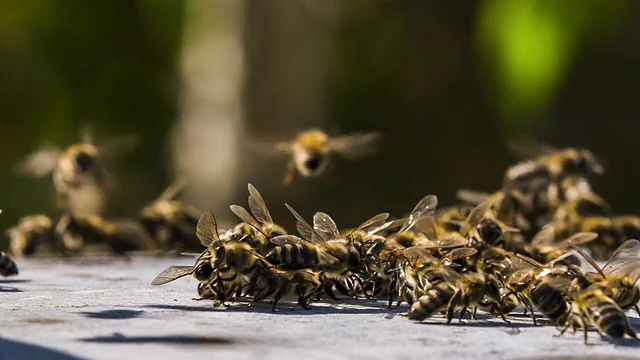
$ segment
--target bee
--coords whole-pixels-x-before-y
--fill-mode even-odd
[[[185,184],[183,181],[179,181],[167,187],[157,199],[142,209],[140,217],[140,221],[143,226],[155,243],[157,249],[163,252],[170,251],[189,251],[196,250],[200,245],[199,241],[195,234],[198,220],[200,216],[200,211],[193,207],[188,205],[181,201],[173,198],[184,188]]]
[[[274,247],[270,240],[272,238],[278,236],[287,234],[286,230],[274,222],[263,198],[259,192],[252,184],[248,184],[249,196],[248,201],[251,214],[243,207],[239,205],[231,205],[230,208],[233,213],[240,218],[243,222],[235,226],[230,232],[228,236],[230,240],[246,242],[260,254],[264,256]]]
[[[404,224],[400,227],[399,231],[389,236],[384,246],[392,250],[399,247],[402,248],[408,248],[415,245],[419,242],[427,238],[424,234],[413,231],[414,228],[423,218],[428,217],[434,214],[438,203],[438,198],[434,195],[427,195],[418,202],[412,210],[407,219],[400,219]],[[436,230],[432,230],[433,233]]]
[[[324,285],[324,273],[308,269],[292,270],[287,271],[272,267],[268,271],[264,276],[259,276],[254,289],[255,293],[254,297],[249,305],[250,306],[255,302],[260,301],[268,297],[273,296],[272,311],[276,312],[276,307],[282,296],[294,289],[298,299],[298,304],[305,309],[310,309],[309,304],[310,299],[315,295],[319,294]]]
[[[637,335],[633,329],[629,324],[628,319],[621,308],[599,288],[594,288],[590,287],[585,290],[579,292],[573,301],[571,311],[567,319],[564,323],[564,328],[560,333],[561,336],[570,326],[573,327],[574,332],[579,325],[584,331],[584,343],[587,344],[588,337],[587,333],[587,329],[590,324],[594,325],[599,334],[603,335],[605,334],[611,338],[618,339],[623,338],[625,334],[633,338],[637,339]]]
[[[1,275],[5,277],[16,275],[18,274],[18,268],[16,263],[5,253],[0,251],[0,275]]]
[[[52,222],[50,218],[45,215],[37,214],[39,215],[31,215],[21,218],[15,226],[8,229],[6,233],[9,239],[9,245],[11,254],[22,256],[27,256],[46,253],[55,253]]]
[[[379,133],[374,132],[368,133],[360,133],[331,137],[321,130],[317,129],[310,129],[299,134],[293,140],[277,144],[276,147],[279,151],[287,153],[291,156],[285,181],[286,184],[291,184],[300,175],[304,177],[316,177],[322,174],[330,164],[330,158],[333,153],[341,155],[349,159],[355,159],[369,154],[374,151],[381,137]]]
[[[460,321],[470,306],[474,306],[472,317],[474,320],[478,306],[489,306],[489,304],[499,304],[500,298],[500,283],[490,274],[467,272],[460,274],[447,267],[441,266],[427,273],[427,278],[430,284],[423,295],[412,304],[408,316],[409,320],[422,321],[442,310],[446,310],[445,323],[449,324],[453,317],[453,313],[456,308],[461,308],[459,317]]]
[[[465,221],[460,223],[459,232],[462,236],[468,238],[470,243],[477,247],[505,245],[505,233],[516,233],[521,230],[509,226],[497,219],[493,210],[491,201],[485,201],[471,210]]]
[[[219,300],[223,303],[233,296],[253,286],[256,278],[267,271],[270,266],[266,259],[255,251],[251,246],[246,243],[231,241],[222,241],[219,236],[216,219],[210,212],[204,212],[198,221],[196,234],[202,244],[207,247],[212,255],[211,262],[211,266],[217,273]]]
[[[586,274],[586,276],[591,288],[598,288],[602,290],[605,295],[614,301],[622,310],[626,311],[632,308],[640,315],[640,309],[637,302],[640,301],[640,290],[636,284],[640,278],[640,241],[633,239],[624,242],[612,255],[605,265],[601,267],[589,256],[580,249],[574,247],[590,264],[597,271]]]
[[[585,217],[610,217],[613,215],[611,209],[604,199],[594,193],[590,193],[565,202],[556,209],[553,214],[552,223],[561,228],[573,230],[579,228],[580,224]]]
[[[131,251],[150,248],[151,242],[142,226],[138,222],[123,220],[108,220],[96,215],[79,215],[75,216],[67,214],[62,217],[56,225],[55,232],[57,240],[56,243],[58,251],[68,255],[72,255],[93,250],[112,252],[121,255]]]
[[[560,289],[567,289],[574,279],[582,275],[580,268],[575,266],[556,265],[563,259],[563,256],[543,265],[532,259],[517,253],[516,256],[530,264],[531,266],[513,271],[504,281],[506,292],[502,298],[514,295],[530,314],[534,325],[538,325],[533,309],[534,305],[553,323],[561,323],[569,314],[565,291]]]
[[[339,263],[338,259],[324,250],[325,241],[321,235],[310,225],[289,205],[285,205],[297,220],[297,230],[302,237],[298,237],[294,235],[282,235],[269,239],[276,246],[265,256],[267,261],[272,264],[283,269],[294,270],[309,268],[320,270],[331,269]]]
[[[525,245],[525,249],[529,256],[540,263],[548,263],[557,258],[566,254],[571,247],[586,244],[596,239],[599,234],[592,232],[583,232],[577,233],[562,241],[556,242],[557,235],[553,225],[547,225],[540,230],[533,238],[531,244]],[[580,265],[580,261],[575,255],[571,254],[564,257],[562,264],[571,264]]]
[[[553,223],[559,235],[564,236],[578,232],[593,232],[598,234],[597,240],[591,242],[589,247],[594,258],[598,260],[604,260],[608,258],[613,250],[624,241],[625,237],[622,231],[618,217],[589,216],[580,218],[578,222],[574,223],[569,226],[565,223],[561,222]]]
[[[188,275],[193,275],[195,279],[199,282],[199,288],[200,290],[200,284],[206,284],[214,277],[214,270],[211,261],[212,256],[208,250],[205,250],[196,260],[195,264],[192,266],[170,266],[156,276],[151,283],[153,285],[162,285],[173,281]],[[202,292],[200,295],[204,297]]]

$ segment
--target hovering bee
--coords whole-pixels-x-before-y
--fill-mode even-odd
[[[256,188],[252,184],[248,184],[249,196],[248,201],[251,214],[243,207],[239,205],[231,205],[230,208],[233,213],[240,218],[243,222],[235,226],[228,234],[228,238],[233,241],[247,242],[252,247],[260,254],[264,256],[274,247],[270,240],[272,238],[278,236],[287,234],[286,230],[274,222],[263,198]]]
[[[640,241],[633,239],[624,242],[612,255],[608,262],[601,268],[593,259],[580,249],[574,247],[590,264],[597,271],[592,273],[587,273],[586,277],[589,282],[589,287],[601,289],[605,295],[615,301],[622,310],[626,311],[632,308],[640,315],[640,309],[637,304],[640,299],[640,290],[636,284],[640,278]]]
[[[628,319],[621,308],[599,288],[589,288],[579,292],[577,296],[573,299],[571,311],[567,319],[564,323],[564,328],[560,333],[561,336],[571,326],[575,333],[576,327],[581,327],[584,331],[584,343],[587,344],[588,336],[587,332],[589,325],[594,325],[599,334],[603,335],[605,334],[611,338],[618,339],[623,338],[625,334],[637,340],[637,335],[633,329],[629,324]]]
[[[56,253],[54,242],[51,219],[45,215],[37,215],[31,215],[21,218],[15,226],[7,229],[6,233],[9,239],[9,246],[12,254],[20,256],[27,256],[46,253]]]
[[[277,144],[276,148],[280,151],[291,155],[291,159],[288,166],[288,171],[285,178],[285,184],[291,184],[300,174],[304,177],[316,177],[323,173],[330,164],[330,158],[333,153],[344,156],[349,159],[355,159],[369,154],[373,152],[381,138],[380,134],[375,132],[367,133],[361,133],[331,137],[321,130],[317,129],[310,129],[299,134],[293,140]]]
[[[0,275],[4,276],[5,277],[16,275],[18,274],[18,268],[16,264],[8,255],[3,252],[0,251]]]
[[[192,251],[198,249],[200,244],[196,235],[196,226],[201,213],[195,208],[186,204],[179,200],[174,199],[177,194],[184,188],[185,184],[183,181],[178,181],[167,188],[163,192],[156,200],[142,210],[140,220],[145,229],[154,241],[158,250],[165,251]]]

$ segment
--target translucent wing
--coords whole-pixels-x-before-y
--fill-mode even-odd
[[[424,241],[419,244],[427,248],[434,249],[440,249],[458,247],[462,246],[466,246],[468,243],[468,239],[459,234],[455,233],[442,239]]]
[[[265,223],[272,224],[273,222],[272,218],[269,211],[263,198],[256,188],[252,184],[248,184],[249,196],[248,200],[249,208],[251,212],[257,220],[261,223]]]
[[[239,218],[244,222],[251,225],[255,228],[259,230],[260,229],[260,225],[256,219],[243,207],[239,205],[235,204],[234,204],[230,206],[230,210]]]
[[[384,225],[389,216],[389,213],[380,213],[382,214],[378,214],[367,220],[357,227],[356,231],[366,231],[370,229],[374,229]]]
[[[285,205],[289,211],[293,214],[297,221],[296,227],[299,233],[303,238],[312,242],[325,242],[316,231],[302,218],[300,214],[299,214],[289,205],[285,203]]]
[[[203,246],[208,247],[211,245],[220,241],[218,233],[217,224],[215,218],[211,212],[204,212],[201,216],[197,224],[196,231],[196,235],[200,241]]]
[[[473,255],[477,253],[477,250],[474,248],[457,248],[452,250],[442,258],[443,263],[448,264],[446,265],[450,264],[459,259],[465,258]]]
[[[541,156],[548,155],[559,150],[547,144],[542,143],[531,138],[520,138],[518,139],[514,139],[507,142],[507,149],[514,155],[518,158],[522,160],[531,159],[537,158]]]
[[[269,239],[271,243],[272,243],[276,245],[293,244],[298,244],[304,241],[303,239],[297,236],[293,235],[280,235]]]
[[[488,193],[465,189],[461,189],[456,192],[456,197],[461,201],[470,204],[474,205],[478,205],[490,199],[490,194]]]
[[[17,166],[15,170],[18,175],[28,175],[38,177],[38,178],[46,176],[52,172],[56,165],[57,161],[61,154],[61,150],[51,146],[46,146],[32,153]]]
[[[558,248],[568,248],[572,246],[576,246],[585,244],[594,240],[598,237],[598,234],[594,232],[582,232],[574,234],[567,239],[558,243],[553,247]]]
[[[410,230],[417,222],[422,216],[429,215],[434,215],[438,202],[437,196],[433,195],[427,195],[420,200],[416,205],[409,215],[409,219],[406,224],[404,224],[400,231],[401,232]]]
[[[491,207],[492,203],[490,201],[486,201],[481,204],[475,207],[470,213],[466,221],[462,225],[460,231],[461,234],[466,235],[471,228],[478,224],[480,220]]]
[[[318,257],[321,264],[328,265],[334,265],[339,263],[341,261],[335,257],[330,254],[323,251],[318,251]]]
[[[552,225],[546,225],[534,236],[531,242],[532,246],[537,247],[542,247],[552,245],[555,240],[556,234],[555,227]]]
[[[601,270],[606,274],[617,273],[622,273],[623,270],[628,272],[629,266],[634,266],[640,262],[640,241],[633,239],[624,242],[623,244],[619,246],[610,259]]]
[[[408,220],[407,218],[403,218],[401,219],[397,219],[385,222],[385,223],[378,227],[371,230],[369,230],[368,235],[373,235],[385,230],[389,229],[393,229],[404,225]]]
[[[439,237],[437,229],[436,221],[434,216],[424,216],[420,219],[419,219],[415,226],[418,230],[426,235],[428,239],[433,240],[437,239]]]
[[[172,184],[167,187],[160,195],[157,199],[156,201],[168,201],[173,199],[185,188],[186,184],[186,180],[184,179],[179,179]]]
[[[160,285],[168,283],[173,281],[179,278],[192,274],[194,270],[192,266],[171,266],[164,270],[159,274],[155,277],[151,283],[153,285]]]
[[[323,238],[326,240],[329,239],[337,239],[341,238],[338,228],[336,224],[332,218],[327,214],[323,212],[317,212],[313,217],[314,229],[320,234],[326,234],[328,237]]]
[[[407,260],[412,267],[416,267],[422,264],[429,263],[437,264],[438,260],[436,257],[432,256],[429,250],[423,247],[419,246],[413,246],[403,250],[403,255]]]
[[[330,138],[328,145],[330,150],[338,153],[350,159],[356,159],[370,154],[375,152],[382,137],[380,133],[374,132],[368,133],[358,133]]]

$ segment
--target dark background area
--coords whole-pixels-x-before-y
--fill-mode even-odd
[[[247,146],[239,146],[238,171],[219,175],[236,181],[233,193],[224,195],[244,204],[247,181],[261,189],[277,220],[292,224],[281,203],[287,201],[308,217],[317,209],[331,213],[342,227],[353,226],[377,212],[386,211],[399,215],[409,211],[421,196],[435,192],[443,205],[455,203],[455,191],[461,187],[489,191],[499,188],[504,170],[517,160],[507,149],[507,141],[527,137],[559,147],[587,147],[606,161],[607,175],[594,180],[594,188],[620,213],[638,213],[637,186],[640,181],[638,154],[640,75],[640,3],[632,1],[419,1],[240,1],[230,7],[227,1],[120,1],[77,2],[9,1],[0,3],[0,142],[0,207],[6,211],[0,218],[0,228],[5,228],[27,213],[56,214],[52,181],[16,176],[14,169],[23,157],[46,143],[64,147],[80,139],[81,130],[90,124],[98,141],[126,134],[137,135],[139,145],[106,163],[113,179],[108,217],[132,216],[177,176],[172,159],[171,133],[181,114],[181,58],[190,22],[236,18],[240,26],[226,30],[241,41],[244,61],[240,100],[244,130],[241,144],[292,137],[297,131],[318,125],[333,134],[375,130],[382,132],[385,139],[378,155],[355,163],[339,160],[334,182],[303,180],[288,189],[282,184],[285,162],[259,156]],[[193,192],[190,198],[201,210],[213,210],[222,217],[231,218],[222,204],[199,203]],[[212,8],[216,16],[203,19],[186,10],[195,3]],[[225,134],[211,134],[212,141]],[[208,163],[192,163],[206,168]]]

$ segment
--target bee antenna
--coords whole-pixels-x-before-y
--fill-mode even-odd
[[[581,249],[573,244],[571,244],[571,247],[575,250],[601,275],[603,279],[606,278],[606,273],[605,275],[603,271],[593,259]]]

